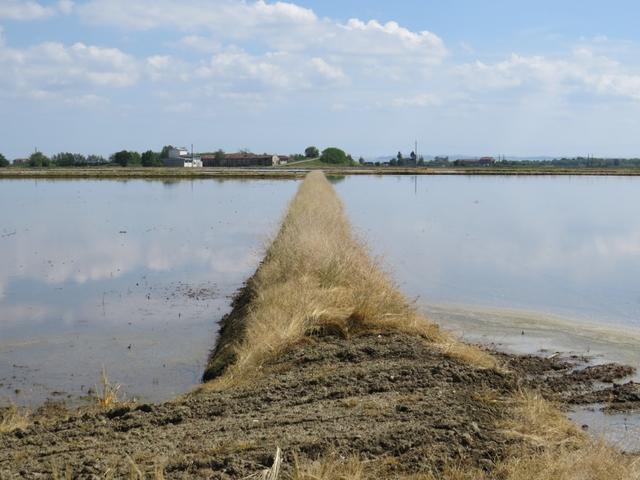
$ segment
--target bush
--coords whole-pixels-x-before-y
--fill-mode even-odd
[[[45,155],[41,152],[34,152],[29,158],[28,166],[33,167],[48,167],[50,164],[50,159]]]
[[[163,163],[161,159],[161,154],[148,150],[142,154],[141,158],[141,162],[142,166],[146,167],[150,167],[162,165]]]
[[[0,168],[3,168],[9,166],[9,162],[3,154],[0,154]]]
[[[123,167],[128,165],[130,161],[130,154],[128,151],[124,150],[113,154],[110,158],[111,161]]]
[[[62,152],[57,154],[53,156],[51,160],[55,165],[64,167],[75,166],[84,166],[87,162],[85,157],[81,154],[75,154],[66,152]]]
[[[351,164],[346,154],[343,150],[333,147],[323,150],[320,160],[325,163],[336,164]]]
[[[318,158],[320,155],[319,149],[314,146],[310,146],[305,149],[305,157],[308,158]]]

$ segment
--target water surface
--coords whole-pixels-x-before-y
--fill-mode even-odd
[[[0,185],[0,400],[29,404],[52,398],[83,395],[98,382],[103,365],[129,396],[159,401],[188,390],[198,382],[209,349],[214,344],[217,322],[229,308],[230,297],[255,268],[270,234],[274,232],[298,181],[208,179],[189,181],[3,180]],[[640,366],[640,177],[570,177],[356,176],[333,180],[354,225],[408,295],[416,299],[431,316],[469,339],[516,351],[562,350],[592,353],[600,362],[612,359]]]
[[[347,177],[337,185],[354,225],[368,241],[375,254],[381,255],[405,293],[425,303],[463,305],[531,310],[599,323],[640,327],[640,178],[624,177],[418,176],[388,176],[384,177]]]
[[[255,268],[262,255],[265,240],[274,230],[298,182],[262,180],[132,181],[57,181],[1,180],[0,185],[0,391],[0,399],[31,405],[48,397],[53,399],[78,398],[97,384],[103,366],[129,397],[160,401],[186,391],[199,381],[207,354],[215,341],[216,323],[229,308],[229,298]]]

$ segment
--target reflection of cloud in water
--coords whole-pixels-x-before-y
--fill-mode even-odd
[[[543,310],[568,315],[578,314],[605,321],[614,320],[633,325],[640,325],[640,293],[636,286],[640,271],[640,187],[640,179],[611,178],[531,177],[462,177],[424,176],[416,180],[405,177],[386,177],[373,180],[362,177],[350,177],[337,187],[345,202],[352,220],[367,239],[374,253],[383,255],[385,263],[408,294],[437,302],[467,303]],[[376,187],[374,195],[370,194],[373,183]]]
[[[21,304],[15,305],[8,305],[0,304],[0,318],[1,320],[0,327],[5,326],[17,325],[18,324],[26,319],[35,323],[44,321],[50,317],[53,312],[48,307],[36,305],[25,305]]]
[[[96,322],[121,322],[125,319],[135,319],[150,304],[145,295],[158,294],[153,289],[178,281],[189,283],[207,281],[215,282],[224,292],[234,291],[257,264],[263,238],[274,230],[285,206],[297,186],[297,182],[180,182],[167,189],[159,182],[50,182],[4,181],[0,197],[9,199],[17,208],[6,210],[6,224],[16,235],[3,239],[0,255],[0,331],[7,334],[10,325],[40,325],[49,330],[57,325],[71,327]],[[56,205],[55,218],[38,206],[43,204]],[[109,309],[105,318],[101,318],[103,297]],[[135,289],[144,283],[150,290],[144,293]],[[161,305],[151,310],[160,318]]]

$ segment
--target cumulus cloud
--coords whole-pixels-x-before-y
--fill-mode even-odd
[[[0,3],[0,19],[4,19],[21,21],[36,20],[47,18],[59,13],[66,14],[70,14],[74,6],[74,2],[70,0],[59,0],[55,6],[45,6],[35,1],[13,0],[2,0]]]
[[[0,84],[13,87],[13,94],[29,96],[33,98],[64,97],[70,94],[86,103],[96,100],[97,96],[83,96],[82,89],[103,88],[122,88],[134,85],[140,78],[139,62],[132,56],[117,49],[88,45],[79,42],[71,45],[66,45],[56,42],[46,42],[23,49],[11,48],[0,42],[0,66],[4,74],[0,80]]]
[[[168,27],[186,31],[200,28],[215,31],[223,31],[228,35],[242,36],[252,34],[258,29],[272,30],[294,25],[316,22],[317,18],[313,11],[296,5],[292,3],[280,2],[269,4],[262,0],[254,2],[227,0],[138,0],[134,2],[126,0],[91,0],[77,8],[81,17],[89,22],[109,25],[132,29],[145,30],[163,27]]]
[[[602,55],[596,55],[590,48],[582,47],[573,51],[569,56],[562,58],[550,58],[546,56],[525,56],[513,54],[507,59],[493,64],[489,64],[478,61],[458,67],[457,72],[465,81],[467,86],[476,90],[499,89],[509,89],[523,87],[551,91],[559,94],[583,91],[599,94],[620,96],[640,100],[640,72],[631,69],[614,60]]]
[[[332,81],[342,81],[347,79],[345,74],[341,68],[331,65],[321,58],[317,57],[311,59],[311,65],[314,70],[320,75],[325,78]]]
[[[367,22],[352,18],[345,25],[330,19],[321,19],[311,10],[291,3],[281,2],[218,0],[214,2],[199,0],[143,0],[132,2],[125,0],[91,0],[77,8],[82,19],[90,22],[130,29],[146,30],[156,28],[170,28],[191,33],[181,39],[181,44],[203,51],[216,51],[222,42],[259,41],[262,47],[271,50],[291,52],[321,52],[349,56],[361,56],[372,57],[381,56],[403,58],[411,55],[413,63],[438,63],[448,54],[443,41],[435,34],[427,31],[413,32],[393,21],[382,24],[374,19]],[[205,34],[194,34],[199,31]]]
[[[46,7],[37,2],[33,1],[9,0],[3,0],[0,4],[0,19],[19,20],[32,20],[45,18],[54,14],[55,10],[50,7]]]

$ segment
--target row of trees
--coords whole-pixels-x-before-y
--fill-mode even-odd
[[[424,166],[425,164],[424,158],[421,156],[418,158],[417,154],[413,151],[410,153],[409,157],[404,157],[404,155],[399,151],[396,156],[397,157],[392,159],[388,162],[392,166]]]
[[[28,159],[23,164],[30,167],[81,167],[112,164],[123,166],[141,166],[148,167],[161,166],[164,164],[163,160],[169,156],[169,150],[174,147],[169,145],[164,147],[160,152],[155,152],[151,150],[141,153],[134,151],[122,150],[111,155],[108,160],[99,155],[90,155],[86,156],[78,153],[62,152],[49,157],[41,152],[37,151],[30,155]],[[11,164],[4,155],[0,154],[0,167],[7,167]]]

